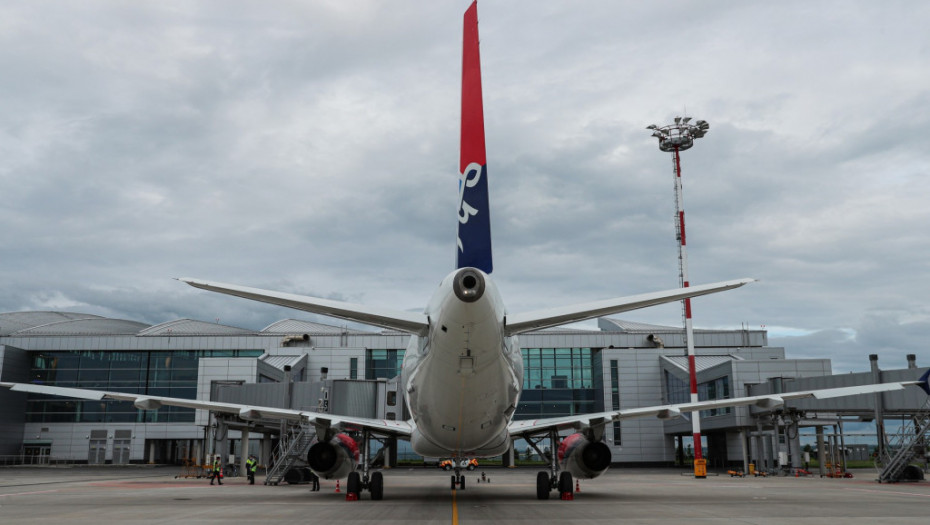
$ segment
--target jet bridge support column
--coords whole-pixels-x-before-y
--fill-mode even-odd
[[[214,452],[221,457],[220,458],[221,464],[226,465],[229,460],[229,450],[228,427],[224,419],[218,417],[216,420],[216,424]]]
[[[250,432],[248,426],[245,426],[241,431],[240,450],[239,467],[240,473],[247,473],[247,461],[249,454],[249,436]]]
[[[799,468],[803,465],[801,452],[799,428],[799,417],[797,414],[793,414],[786,428],[786,445],[788,448],[790,459],[790,465],[794,468]]]
[[[266,470],[271,467],[271,458],[272,442],[270,436],[267,434],[263,434],[261,442],[261,456],[259,460],[260,464],[265,466]]]
[[[741,445],[742,450],[742,454],[743,472],[748,474],[749,470],[749,458],[748,441],[749,437],[745,429],[741,429],[739,433],[739,437]]]
[[[824,438],[824,427],[821,425],[815,426],[816,434],[817,451],[819,468],[818,468],[820,477],[824,477],[826,473],[825,467],[826,465],[826,444]]]
[[[838,421],[839,436],[840,456],[840,463],[842,466],[842,471],[845,473],[847,470],[847,457],[845,443],[845,433],[844,433],[842,420],[841,417]],[[878,394],[879,396],[882,394]]]
[[[761,465],[757,465],[757,469],[762,469],[764,470],[769,468],[768,449],[766,442],[766,435],[764,431],[761,419],[757,419],[758,440],[760,452]]]
[[[877,438],[877,449],[878,457],[884,457],[886,453],[885,450],[888,443],[884,423],[884,418],[883,393],[877,393],[873,395],[875,410],[875,423]],[[878,354],[870,354],[869,357],[873,383],[881,383],[881,371],[878,366]]]
[[[385,467],[396,467],[398,462],[398,442],[396,436],[392,436],[387,439],[388,449],[388,453],[385,454]]]
[[[514,442],[511,438],[507,452],[502,456],[502,467],[512,468],[515,466],[514,457]]]

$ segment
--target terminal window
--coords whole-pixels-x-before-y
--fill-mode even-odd
[[[34,355],[30,376],[31,382],[46,385],[164,396],[192,399],[196,398],[198,364],[200,357],[259,357],[264,350],[200,350],[196,351],[79,351],[41,352]],[[194,422],[194,409],[164,406],[156,410],[138,410],[131,402],[117,401],[71,400],[49,395],[31,394],[27,397],[27,422]]]
[[[366,351],[366,362],[365,371],[366,379],[370,380],[377,379],[391,379],[399,375],[401,371],[405,349],[372,349]]]
[[[600,364],[596,349],[586,348],[521,348],[524,367],[524,388],[514,419],[524,419],[570,415],[595,412],[602,410],[603,404],[603,389]]]

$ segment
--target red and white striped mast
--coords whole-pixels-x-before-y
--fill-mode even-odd
[[[703,137],[709,128],[709,124],[701,119],[690,125],[690,117],[675,117],[674,124],[661,127],[652,124],[646,128],[653,130],[653,136],[658,138],[660,151],[672,152],[675,187],[676,217],[676,232],[679,243],[679,270],[680,286],[686,288],[690,286],[688,272],[682,178],[681,171],[680,152],[693,147],[695,139]],[[697,402],[698,398],[693,334],[692,315],[690,298],[685,298],[682,302],[690,384],[690,402]],[[692,429],[694,445],[694,474],[696,478],[706,478],[706,463],[703,458],[699,412],[691,412]]]

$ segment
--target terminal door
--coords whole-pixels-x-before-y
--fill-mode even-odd
[[[130,460],[130,456],[132,432],[131,430],[116,430],[115,432],[113,446],[113,464],[129,464]]]
[[[51,445],[49,444],[30,444],[23,447],[23,464],[48,464],[50,455]]]
[[[106,460],[107,436],[107,430],[91,430],[89,439],[88,464],[94,465],[97,464],[104,464]]]

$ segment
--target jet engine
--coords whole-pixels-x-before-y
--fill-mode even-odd
[[[597,477],[604,473],[610,465],[612,456],[609,447],[601,441],[595,442],[590,441],[582,433],[575,433],[562,440],[559,446],[557,456],[561,469],[569,472],[577,478],[590,479]]]
[[[355,470],[359,462],[359,447],[355,440],[345,434],[335,434],[332,439],[326,442],[316,442],[310,447],[307,460],[310,467],[317,474],[325,479],[337,479],[342,478]]]

